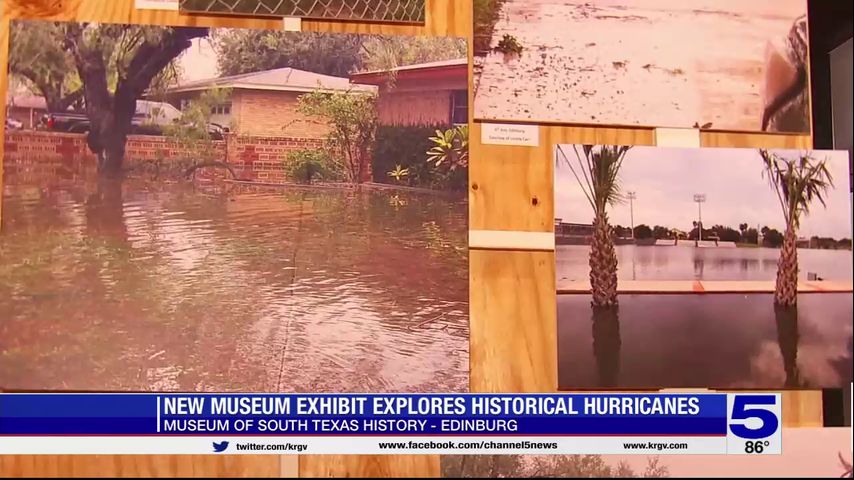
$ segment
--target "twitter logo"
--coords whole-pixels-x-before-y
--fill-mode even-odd
[[[223,452],[227,449],[229,445],[229,441],[223,441],[218,443],[216,442],[212,442],[213,450],[215,453],[219,453]]]

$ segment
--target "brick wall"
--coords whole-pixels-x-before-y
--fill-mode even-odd
[[[303,115],[297,111],[298,99],[303,93],[290,92],[255,90],[235,90],[232,96],[232,120],[235,127],[235,133],[242,135],[275,137],[280,136],[321,139],[326,137],[328,130],[327,125],[315,118]]]
[[[43,171],[47,170],[59,172],[76,171],[84,167],[95,167],[97,158],[88,149],[84,135],[49,132],[11,131],[5,133],[5,146],[4,167],[7,172],[14,173],[36,170]],[[221,160],[226,161],[240,178],[273,183],[286,183],[284,159],[289,152],[304,149],[317,149],[323,146],[323,139],[313,138],[247,136],[232,134],[222,141],[215,141],[214,146]],[[125,167],[133,167],[144,161],[153,160],[159,156],[167,161],[186,157],[189,152],[179,144],[171,141],[166,137],[152,136],[130,136],[127,143]],[[222,176],[212,171],[204,171],[205,176]],[[366,176],[363,180],[370,181],[370,165]]]

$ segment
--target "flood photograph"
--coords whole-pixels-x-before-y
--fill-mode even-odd
[[[805,428],[782,428],[783,451],[781,455],[559,455],[443,455],[440,461],[442,478],[698,478],[782,478],[850,478],[852,474],[852,456],[850,452],[850,428]]]
[[[468,390],[467,101],[466,43],[464,39],[308,33],[212,28],[12,21],[6,115],[3,189],[0,230],[0,390],[337,392],[460,392]]]
[[[425,16],[425,0],[180,0],[179,8],[182,12],[193,13],[261,16],[298,17],[341,20],[382,21],[408,23],[423,23]]]
[[[555,151],[555,226],[560,388],[815,388],[844,386],[852,381],[852,272],[850,174],[848,152],[825,151],[635,147],[608,145],[559,145]]]
[[[697,128],[716,130],[809,133],[807,2],[803,0],[761,0],[749,2],[730,0],[474,0],[474,119],[487,120],[630,126]]]

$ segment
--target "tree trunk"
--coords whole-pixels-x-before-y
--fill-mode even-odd
[[[596,307],[616,306],[618,302],[617,297],[617,260],[613,241],[612,230],[608,222],[607,214],[603,212],[594,219],[593,225],[594,231],[592,240],[589,260],[591,289],[593,298],[592,305]]]
[[[797,361],[799,337],[798,320],[798,312],[796,307],[787,307],[775,303],[774,308],[778,339],[778,343],[783,360],[783,364],[786,377],[784,385],[787,388],[797,388],[801,387],[799,369]]]
[[[89,106],[90,129],[87,139],[87,144],[92,152],[96,153],[98,160],[98,174],[108,177],[115,178],[121,175],[124,160],[129,122],[132,115],[122,111],[114,112],[94,104]],[[116,113],[126,118],[118,119]]]
[[[136,47],[123,75],[119,76],[114,95],[110,93],[108,82],[107,67],[101,47],[100,37],[94,37],[94,47],[84,41],[84,28],[79,24],[72,24],[66,27],[65,47],[71,51],[82,83],[90,125],[90,131],[87,141],[90,150],[98,156],[98,173],[107,176],[119,176],[122,170],[127,136],[131,129],[137,99],[141,97],[154,79],[165,67],[191,45],[191,39],[207,35],[207,28],[177,27],[162,36],[158,42],[146,40]]]
[[[792,225],[788,225],[787,227],[779,257],[775,293],[775,304],[785,307],[795,307],[797,303],[797,286],[798,272],[797,241],[796,230]]]

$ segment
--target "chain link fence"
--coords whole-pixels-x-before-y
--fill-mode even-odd
[[[180,5],[181,10],[186,12],[243,15],[318,18],[330,18],[343,20],[385,21],[390,22],[423,23],[425,18],[425,0],[181,0]]]

